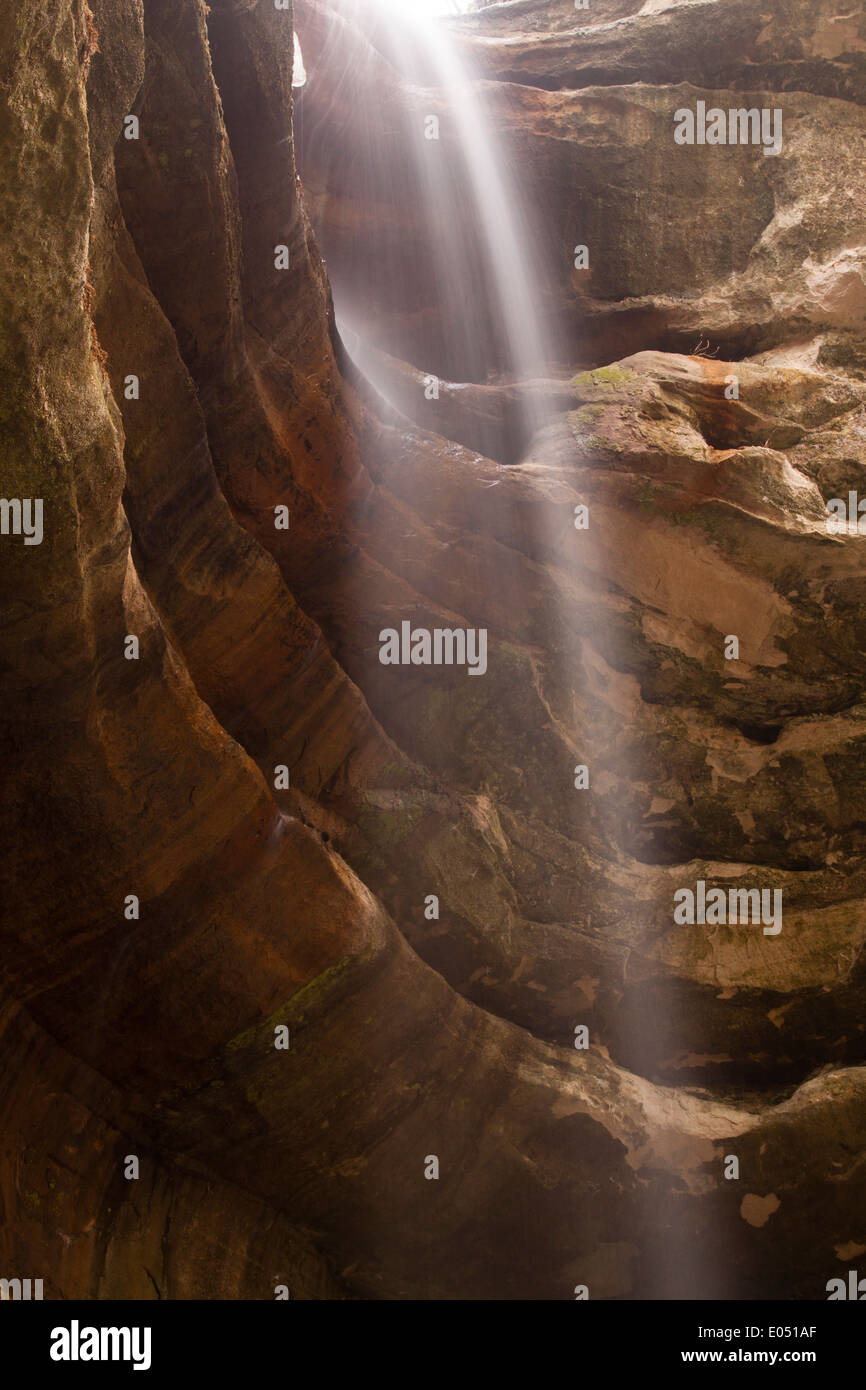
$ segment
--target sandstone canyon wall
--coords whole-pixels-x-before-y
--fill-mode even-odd
[[[513,0],[449,23],[534,216],[539,313],[553,351],[543,377],[510,376],[495,322],[482,338],[485,371],[450,347],[426,248],[430,233],[400,141],[415,112],[439,114],[442,154],[457,156],[447,97],[423,71],[401,73],[384,32],[362,29],[355,1],[295,0],[294,15],[262,0],[12,0],[0,9],[0,335],[3,498],[43,499],[42,544],[2,534],[2,955],[0,959],[0,1275],[44,1277],[47,1298],[271,1299],[278,1284],[300,1299],[558,1299],[777,1298],[816,1299],[866,1251],[866,830],[866,577],[862,535],[828,528],[827,502],[866,489],[866,209],[866,19],[826,0],[595,1],[578,23],[569,0]],[[783,149],[674,145],[674,111],[698,104],[783,111]],[[487,631],[487,670],[381,664],[380,632],[402,624]],[[783,893],[783,930],[676,922],[675,893],[698,883]],[[380,390],[363,380],[337,330],[331,280],[364,318]],[[486,324],[483,272],[466,280],[466,313]],[[469,204],[456,211],[469,256],[484,262]],[[292,23],[309,75],[292,101]],[[544,408],[532,438],[518,434],[526,399]]]

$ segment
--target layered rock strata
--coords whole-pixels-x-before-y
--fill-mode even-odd
[[[385,304],[377,329],[402,412],[385,411],[345,361],[316,234],[336,262],[332,205],[358,207],[358,189],[326,186],[308,146],[301,194],[292,143],[291,14],[262,5],[59,0],[50,13],[19,2],[0,18],[2,316],[4,496],[44,499],[43,544],[2,536],[4,834],[0,1273],[45,1277],[47,1297],[271,1298],[278,1283],[302,1298],[570,1298],[584,1284],[593,1298],[818,1297],[865,1245],[860,1194],[864,1126],[861,771],[864,730],[860,536],[828,533],[826,503],[861,484],[864,399],[859,311],[859,33],[779,0],[763,38],[735,0],[637,14],[616,6],[578,33],[555,6],[539,43],[537,5],[512,5],[522,41],[483,11],[460,25],[516,164],[532,178],[557,244],[545,301],[564,350],[547,383],[445,384],[440,415],[412,399],[426,334]],[[784,105],[787,145],[777,161],[752,150],[685,150],[671,198],[662,199],[673,109],[739,80],[759,56],[760,104]],[[488,631],[488,671],[382,666],[379,632],[407,621],[424,628],[470,626]],[[697,882],[783,890],[784,930],[676,925],[674,893]],[[324,7],[304,0],[296,19],[311,75],[302,120],[328,106],[333,140],[346,137],[314,38]],[[548,401],[549,424],[508,460],[490,456],[521,392]],[[402,240],[377,200],[355,225],[343,277]],[[726,67],[694,28],[714,14],[733,33]],[[590,278],[567,270],[575,239],[590,244]],[[381,109],[398,113],[405,94],[396,76]],[[575,765],[589,767],[591,794],[574,788]]]

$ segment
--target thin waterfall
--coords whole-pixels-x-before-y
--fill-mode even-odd
[[[460,382],[527,383],[548,373],[554,356],[542,330],[539,308],[542,299],[534,269],[537,254],[521,187],[513,175],[478,73],[471,70],[465,47],[442,19],[467,7],[441,0],[333,0],[327,7],[365,38],[354,50],[352,67],[369,65],[365,81],[347,69],[346,84],[357,82],[358,97],[352,97],[352,134],[372,172],[371,205],[386,199],[390,208],[405,209],[405,186],[412,187],[426,230],[424,271],[436,303],[438,334],[409,354],[404,343],[370,339],[364,298],[373,288],[345,283],[338,270],[332,277],[337,322],[351,357],[389,400],[388,379],[376,357],[383,351],[393,358],[411,360],[412,367]],[[404,94],[401,150],[381,148],[366,133],[365,104],[376,98],[378,63],[389,63]],[[511,427],[520,439],[510,456],[514,458],[542,421],[541,394],[523,390],[511,410]],[[329,158],[340,159],[331,129]],[[407,284],[405,302],[410,303],[418,288]],[[396,299],[396,286],[382,287]]]
[[[547,360],[537,314],[539,295],[532,279],[533,254],[526,233],[519,191],[510,177],[508,164],[473,80],[457,46],[451,42],[447,29],[429,21],[423,27],[429,54],[454,119],[485,244],[500,312],[505,326],[511,372],[517,379],[526,381],[539,376]]]
[[[465,380],[530,384],[517,399],[519,444],[510,461],[526,459],[528,443],[547,417],[545,382],[555,374],[559,355],[546,330],[532,210],[512,168],[496,122],[511,94],[500,85],[486,87],[457,31],[432,12],[454,14],[454,5],[388,0],[327,0],[328,9],[345,17],[354,30],[341,59],[339,41],[322,55],[346,64],[345,83],[330,72],[330,88],[354,93],[321,113],[319,165],[333,157],[337,189],[354,191],[359,203],[397,222],[405,210],[405,188],[413,188],[428,235],[424,244],[427,294],[434,287],[442,339],[415,334],[412,365],[423,372],[456,363],[466,368]],[[547,690],[555,698],[564,724],[574,730],[574,758],[599,772],[619,739],[629,737],[630,714],[623,715],[604,693],[614,632],[599,642],[592,630],[570,620],[572,573],[551,565],[553,587],[532,611],[537,630],[548,634]],[[356,366],[389,398],[390,369],[382,370],[381,353],[410,356],[399,343],[369,337],[377,296],[411,305],[418,286],[409,280],[358,285],[358,258],[351,276],[331,275],[337,320]],[[647,1206],[645,1220],[656,1255],[656,1282],[660,1297],[673,1297],[683,1288],[724,1287],[724,1270],[707,1269],[691,1232],[680,1226],[676,1192],[659,1192]],[[664,1004],[657,1009],[627,1008],[618,1028],[620,1044],[636,1058],[662,1029],[676,1036],[678,1020]],[[622,854],[621,874],[640,873],[627,850],[630,808],[624,805],[600,815],[593,831]],[[604,530],[594,530],[575,552],[575,567],[604,569]],[[354,120],[353,149],[361,152],[369,180],[366,185],[339,144]],[[366,102],[386,101],[385,89],[400,91],[400,112],[376,110],[376,122],[370,121]],[[579,844],[584,833],[578,792],[570,824],[557,827]],[[480,565],[477,577],[480,594],[501,586],[503,576]],[[437,115],[442,140],[424,138],[424,122]],[[376,239],[378,228],[371,221],[364,225],[367,246]],[[484,323],[472,314],[480,300],[486,305]],[[435,411],[426,416],[436,430]],[[625,986],[629,954],[623,965]]]

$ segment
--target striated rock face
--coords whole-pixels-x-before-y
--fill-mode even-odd
[[[292,13],[240,0],[61,0],[39,13],[18,0],[0,15],[3,495],[44,500],[44,540],[0,535],[4,776],[0,1124],[0,1275],[43,1277],[49,1298],[272,1298],[279,1283],[301,1298],[571,1298],[580,1284],[595,1298],[816,1298],[865,1244],[860,1151],[866,1124],[862,783],[866,756],[862,536],[827,530],[827,502],[864,488],[862,19],[775,0],[760,13],[738,0],[593,5],[593,24],[575,29],[573,6],[523,0],[454,22],[537,220],[542,304],[557,350],[546,381],[506,380],[497,324],[451,360],[402,142],[409,109],[445,114],[447,95],[400,73],[383,30],[363,30],[356,7],[295,0],[309,82],[292,118]],[[674,147],[674,111],[697,103],[783,109],[784,149]],[[383,666],[380,632],[402,625],[487,631],[484,679],[453,666]],[[696,887],[782,892],[782,927],[677,922],[676,894]],[[388,407],[351,364],[335,327],[329,272],[363,314]],[[382,93],[375,129],[350,119],[370,82]],[[526,399],[542,405],[546,423],[531,439],[516,436]],[[439,399],[424,400],[427,371],[443,373]],[[467,210],[465,255],[482,257]],[[573,269],[574,244],[587,244],[589,269]]]
[[[860,193],[865,131],[866,35],[862,13],[841,14],[831,1],[778,0],[757,9],[749,0],[692,0],[675,4],[596,4],[581,18],[569,0],[520,1],[453,22],[477,66],[493,80],[480,95],[514,162],[528,207],[539,210],[532,231],[548,324],[568,364],[601,365],[641,347],[690,352],[704,340],[731,358],[819,335],[823,362],[862,361],[864,222]],[[449,376],[435,346],[436,299],[424,276],[432,230],[402,171],[406,128],[420,128],[421,113],[444,111],[440,94],[408,84],[380,61],[345,56],[347,21],[334,20],[334,9],[358,19],[358,0],[297,0],[298,26],[311,79],[302,100],[301,163],[317,226],[333,278],[372,287],[361,306],[378,346]],[[760,147],[673,146],[674,112],[702,101],[709,107],[782,109],[784,137],[781,155],[767,159]],[[442,119],[442,162],[458,166],[453,122]],[[372,136],[355,117],[359,106],[379,113],[380,126]],[[574,246],[590,247],[589,270],[574,270]],[[394,305],[395,286],[414,285],[415,300],[408,313],[405,292]],[[485,316],[480,297],[472,312]]]

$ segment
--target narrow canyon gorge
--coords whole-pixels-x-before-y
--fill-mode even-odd
[[[4,0],[0,7],[0,262],[2,910],[0,946],[0,1279],[42,1279],[45,1300],[818,1300],[866,1259],[866,12],[832,0],[532,0],[437,6],[408,18],[409,0]]]

